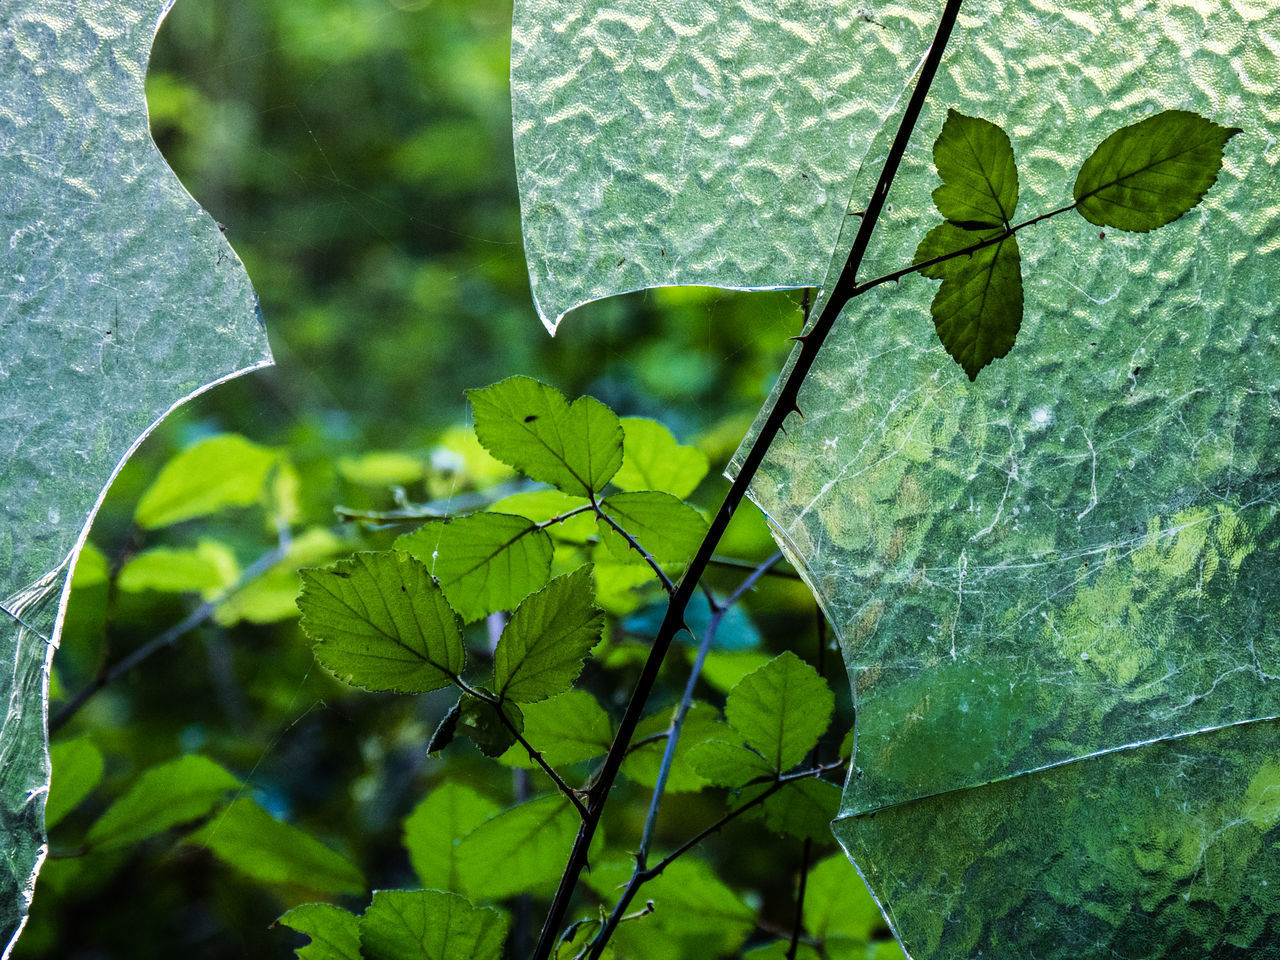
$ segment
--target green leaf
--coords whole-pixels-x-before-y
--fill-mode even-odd
[[[408,485],[421,480],[424,474],[424,458],[401,451],[369,451],[357,457],[341,457],[335,465],[340,476],[351,483],[372,487],[390,487]]]
[[[682,499],[693,493],[708,471],[709,463],[707,456],[695,447],[679,444],[666,426],[649,418],[626,417],[621,420],[624,433],[624,459],[621,467],[613,478],[615,485],[626,491],[658,490]]]
[[[714,785],[735,788],[740,787],[752,780],[762,777],[772,780],[775,773],[773,766],[758,754],[739,743],[733,743],[723,740],[710,740],[693,745],[689,752],[689,759],[694,771]]]
[[[570,574],[554,579],[541,590],[525,599],[515,611],[505,628],[494,652],[494,685],[501,697],[520,702],[531,702],[544,699],[567,690],[580,673],[585,656],[600,638],[603,627],[603,613],[595,606],[591,567],[588,563]]]
[[[52,771],[50,789],[45,809],[45,828],[49,831],[83,800],[101,780],[104,766],[102,754],[86,736],[53,744],[50,748]]]
[[[571,495],[590,496],[602,489],[621,466],[623,432],[618,418],[608,407],[591,397],[581,397],[570,404],[559,390],[526,377],[512,377],[485,388],[469,391],[478,439],[494,456],[524,472],[530,478],[548,483]]]
[[[614,520],[660,563],[683,566],[695,554],[707,531],[707,522],[692,506],[668,494],[652,491],[617,494],[604,499],[600,505],[602,511]],[[644,564],[644,558],[610,525],[602,519],[597,521],[600,537],[619,560]]]
[[[456,737],[458,724],[462,716],[463,694],[440,720],[428,742],[426,748],[427,754],[434,754],[447,748]]]
[[[815,669],[790,651],[786,651],[739,682],[728,695],[725,713],[730,725],[779,772],[784,772],[799,763],[826,730],[834,705],[834,698],[827,684]]]
[[[503,702],[500,715],[496,706],[469,694],[464,694],[459,702],[456,733],[470,737],[486,757],[498,757],[516,743],[516,734],[523,731],[523,718],[521,709],[513,702]],[[433,749],[441,749],[443,744],[437,747],[433,736]],[[503,723],[502,714],[506,717],[508,723]]]
[[[1215,181],[1222,164],[1224,145],[1242,129],[1223,127],[1196,114],[1180,110],[1168,110],[1118,130],[1106,138],[1082,165],[1074,186],[1074,197],[1081,215],[1096,225],[1131,231],[1146,232],[1172,222],[1196,206]]]
[[[187,755],[151,768],[144,772],[120,798],[115,801],[89,829],[85,842],[96,850],[103,850],[121,847],[207,815],[222,801],[227,793],[240,787],[241,781],[216,763],[200,755]]]
[[[254,443],[237,434],[220,434],[206,439],[180,453],[167,463],[138,502],[135,519],[143,529],[155,529],[231,507],[245,507],[257,503],[262,496],[269,471],[280,459],[280,452]]]
[[[1008,235],[983,248],[925,268],[921,271],[926,277],[943,280],[931,303],[931,312],[939,338],[946,350],[962,367],[971,380],[992,360],[1005,356],[1013,345],[1022,320],[1023,297],[1018,244],[1015,236]],[[919,244],[913,261],[917,264],[999,237],[1003,230],[969,230],[949,222],[935,226]]]
[[[490,509],[496,512],[514,514],[541,523],[591,504],[586,498],[570,496],[554,489],[542,489],[514,494],[494,503]],[[592,512],[586,511],[546,528],[548,533],[554,538],[582,543],[595,535],[595,518]]]
[[[119,589],[126,592],[138,592],[149,590],[164,592],[198,592],[207,599],[224,591],[238,579],[240,572],[234,553],[223,543],[202,538],[195,548],[178,548],[158,547],[138,553],[121,569],[117,582]]]
[[[804,925],[811,935],[823,941],[833,937],[846,937],[868,942],[885,930],[884,920],[861,877],[843,854],[838,854],[817,863],[809,873],[803,910]]]
[[[824,960],[823,956],[812,946],[803,942],[798,943],[794,955],[790,951],[790,942],[786,940],[778,940],[758,947],[752,948],[742,954],[743,960],[793,960]]]
[[[276,923],[285,925],[311,938],[310,943],[295,950],[296,956],[301,960],[361,960],[359,929],[360,918],[346,910],[330,903],[307,903],[293,908],[278,918]]]
[[[769,797],[753,812],[763,819],[768,829],[777,834],[802,839],[813,839],[823,843],[833,842],[830,823],[839,811],[841,787],[816,777],[791,782]],[[764,787],[753,787],[743,791],[743,800],[750,800],[753,791],[760,791]]]
[[[694,701],[686,715],[667,782],[667,793],[702,790],[710,782],[698,772],[693,762],[693,752],[697,744],[709,740],[729,738],[731,734],[720,720],[719,712],[715,707],[700,701]],[[666,742],[665,738],[659,738],[631,751],[623,762],[623,772],[631,779],[645,787],[655,786]],[[653,714],[641,720],[637,727],[633,743],[668,731],[675,707]]]
[[[365,960],[500,960],[509,921],[496,910],[477,906],[455,894],[436,890],[381,890],[374,893],[371,903],[360,922],[360,944]]]
[[[702,677],[710,685],[726,694],[746,675],[758,669],[771,659],[766,653],[753,650],[722,650],[712,649],[703,664]]]
[[[300,570],[304,587],[298,599],[303,630],[314,642],[315,655],[323,666],[344,682],[371,690],[420,693],[448,686],[464,667],[465,651],[457,618],[422,562],[398,551],[360,553],[326,568]]]
[[[550,537],[534,523],[521,516],[485,512],[459,518],[432,522],[397,539],[394,546],[422,561],[438,581],[451,606],[469,623],[496,611],[512,609],[525,597],[546,583],[549,576],[553,549]]]
[[[416,806],[403,823],[403,842],[415,871],[423,886],[435,889],[458,891],[462,888],[458,876],[456,847],[459,841],[484,821],[497,813],[500,809],[497,803],[465,785],[454,781],[446,781],[436,788]]]
[[[320,893],[356,894],[364,890],[364,880],[360,871],[348,860],[296,827],[275,819],[249,798],[237,798],[225,811],[187,838],[189,842],[206,847],[230,866],[249,877],[262,883],[295,885]]]
[[[554,768],[603,755],[612,743],[612,726],[608,715],[592,694],[579,690],[571,690],[552,698],[523,706],[525,738],[542,754],[545,761]],[[500,762],[510,766],[529,768],[536,766],[523,747],[516,745],[500,757]]]
[[[456,852],[458,874],[464,893],[477,900],[499,900],[522,893],[547,894],[559,877],[579,826],[580,819],[574,807],[558,794],[534,799],[507,810],[479,825],[458,844]]]
[[[984,119],[964,115],[950,108],[943,128],[933,147],[935,165],[943,184],[933,191],[934,203],[945,219],[958,223],[982,224],[988,227],[1007,227],[1012,219],[1018,200],[1018,177],[1012,147],[1008,137],[1000,127]]]
[[[312,527],[293,537],[286,556],[264,573],[242,585],[216,608],[215,619],[220,625],[231,626],[242,621],[257,624],[275,623],[299,617],[299,609],[297,604],[299,568],[325,562],[350,550],[351,546],[326,528]]]

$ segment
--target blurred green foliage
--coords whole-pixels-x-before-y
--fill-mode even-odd
[[[495,809],[548,788],[514,753],[496,765],[467,744],[443,760],[426,757],[426,742],[452,701],[446,690],[413,699],[351,690],[319,668],[296,623],[297,570],[360,548],[387,549],[405,525],[341,523],[333,510],[377,511],[504,488],[514,475],[481,450],[469,428],[463,390],[519,373],[598,397],[627,417],[655,417],[711,461],[711,476],[687,495],[698,506],[713,506],[724,486],[718,475],[763,400],[801,322],[795,296],[668,288],[592,304],[568,320],[554,341],[540,327],[529,298],[511,153],[507,88],[510,7],[490,0],[255,0],[233,7],[180,0],[161,28],[147,87],[154,137],[190,191],[224,226],[259,293],[278,366],[204,394],[166,421],[132,458],[106,500],[78,569],[53,681],[51,719],[108,669],[209,604],[196,626],[99,690],[55,732],[52,848],[16,958],[284,957],[305,938],[269,925],[286,909],[353,889],[362,874],[368,890],[338,900],[359,913],[372,889],[413,886],[421,847],[403,842],[414,812],[447,777]],[[698,882],[759,909],[735,942],[757,947],[789,932],[801,843],[737,822],[688,869]],[[783,648],[820,663],[812,597],[795,578],[766,577],[735,614],[733,632],[749,650],[713,652],[698,696],[720,703],[734,683]],[[174,811],[183,823],[116,849],[94,848],[92,824],[180,757],[199,754],[243,787],[212,777],[210,803]],[[202,467],[229,490],[189,516],[162,512],[164,464],[212,445],[240,451]],[[645,649],[643,596],[621,590],[597,655],[623,681],[635,676]],[[623,864],[638,835],[649,793],[641,776],[621,785],[605,826],[608,863]],[[669,795],[657,842],[674,846],[724,811],[723,794],[710,789]],[[744,510],[722,545],[723,553],[756,563],[774,549],[760,515]],[[669,659],[653,709],[662,728],[693,654],[679,645]],[[824,670],[837,695],[835,739],[850,725],[847,687],[833,654]],[[539,903],[513,905],[512,943],[527,944],[542,917]],[[888,935],[871,913],[852,944],[872,956]],[[584,683],[613,710],[624,693],[587,670]],[[726,594],[747,571],[723,568],[711,585]],[[465,631],[473,649],[490,643],[483,620]],[[632,765],[656,770],[660,744]],[[312,886],[296,880],[302,862],[315,864]],[[844,884],[862,887],[844,860]],[[835,852],[825,836],[812,855]],[[251,862],[236,852],[256,844]]]

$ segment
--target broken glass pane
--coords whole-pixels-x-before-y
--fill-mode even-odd
[[[8,240],[0,301],[0,497],[0,638],[0,689],[5,719],[0,731],[0,836],[7,838],[0,862],[0,948],[6,956],[24,920],[36,871],[44,855],[43,807],[49,779],[45,737],[47,680],[67,576],[100,498],[124,458],[165,412],[210,384],[269,362],[265,333],[247,276],[213,220],[183,190],[150,139],[143,83],[151,43],[168,2],[136,0],[70,5],[39,0],[8,3],[0,27],[4,69],[0,76],[0,226]]]
[[[512,104],[524,238],[534,300],[544,322],[552,332],[568,310],[604,296],[661,285],[694,284],[743,289],[819,285],[845,211],[850,179],[928,42],[932,6],[917,2],[886,10],[848,0],[683,0],[677,3],[628,0],[602,4],[571,0],[516,0],[512,46]]]

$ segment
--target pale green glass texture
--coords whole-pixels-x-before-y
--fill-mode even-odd
[[[929,155],[949,107],[996,122],[1009,133],[1019,167],[1019,220],[1069,204],[1078,166],[1111,131],[1166,108],[1188,109],[1243,132],[1228,143],[1222,173],[1202,204],[1178,221],[1146,235],[1099,229],[1071,212],[1020,233],[1026,308],[1016,346],[970,382],[937,342],[928,306],[938,284],[917,276],[878,288],[847,306],[798,399],[805,418],[791,417],[752,489],[840,633],[857,707],[855,761],[835,831],[871,885],[911,957],[1280,957],[1280,818],[1265,812],[1280,794],[1273,719],[1280,715],[1280,230],[1280,48],[1273,5],[967,2],[859,277],[866,280],[906,265],[935,215],[930,193],[939,183]],[[867,165],[852,194],[865,197],[878,173]]]
[[[211,383],[269,362],[265,333],[247,276],[213,221],[184,191],[149,138],[143,83],[150,46],[167,2],[10,0],[0,19],[0,238],[7,238],[0,299],[0,584],[0,698],[4,715],[0,739],[0,949],[6,957],[22,925],[44,849],[43,811],[48,782],[46,690],[68,572],[105,487],[138,440],[172,407]]]
[[[512,47],[512,108],[524,238],[533,296],[543,321],[552,332],[567,311],[595,299],[648,287],[679,284],[758,289],[818,285],[845,212],[849,181],[924,50],[933,10],[928,4],[885,5],[838,0],[619,0],[606,4],[576,0],[516,0]]]

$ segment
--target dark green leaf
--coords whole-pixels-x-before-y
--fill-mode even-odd
[[[439,722],[427,744],[426,750],[427,754],[434,754],[448,747],[455,737],[457,732],[457,728],[462,712],[462,697],[454,705]]]
[[[818,778],[808,778],[789,783],[764,801],[752,812],[763,818],[768,829],[777,834],[802,839],[810,838],[823,843],[833,842],[830,824],[838,812],[841,795],[840,787]],[[743,791],[742,798],[746,800],[764,787],[750,787]]]
[[[323,893],[355,894],[364,890],[364,880],[360,871],[346,859],[298,828],[276,820],[248,797],[233,800],[226,810],[187,838],[190,842],[204,846],[233,868],[258,882],[288,884]]]
[[[295,907],[279,917],[276,923],[282,924],[310,937],[312,942],[295,950],[298,960],[362,960],[359,939],[359,917],[335,905],[326,903],[308,903]]]
[[[50,748],[52,771],[50,789],[45,809],[46,828],[50,830],[84,799],[101,780],[104,766],[101,752],[88,738],[82,737],[77,739],[52,744]]]
[[[151,768],[142,774],[125,793],[108,808],[89,830],[86,841],[94,849],[111,849],[126,845],[207,815],[223,800],[227,793],[240,787],[241,781],[213,761],[198,755],[188,755]]]
[[[361,949],[365,960],[499,960],[506,935],[508,921],[497,910],[477,906],[455,894],[436,890],[377,890],[359,925]]]
[[[1008,137],[1000,127],[984,119],[966,116],[950,108],[941,132],[934,145],[933,152],[937,172],[944,183],[933,192],[934,203],[945,219],[958,223],[973,223],[993,227],[1009,226],[1018,201],[1018,178],[1012,147]]]
[[[549,795],[532,800],[505,811],[476,827],[457,847],[458,874],[464,893],[478,900],[499,900],[522,893],[544,893],[549,891],[560,875],[580,822],[576,809],[561,795]]]
[[[212,513],[225,508],[251,506],[261,499],[269,472],[280,459],[280,451],[260,446],[236,434],[222,434],[205,439],[179,454],[167,463],[139,501],[134,519],[144,529],[153,529]]]
[[[710,740],[695,744],[690,748],[689,759],[694,771],[714,785],[735,788],[740,787],[752,780],[763,777],[772,780],[775,772],[772,765],[758,754],[739,743],[733,743],[723,740]]]
[[[602,489],[621,466],[623,433],[619,420],[612,410],[591,397],[581,397],[570,404],[559,390],[526,377],[512,377],[485,388],[467,392],[473,407],[476,434],[482,445],[496,457],[525,473],[530,478],[552,484],[567,493],[588,497]]]
[[[814,936],[824,941],[833,937],[847,937],[869,942],[878,932],[886,931],[882,916],[863,881],[847,858],[841,853],[820,862],[810,871],[803,910],[804,926]]]
[[[316,658],[342,681],[371,690],[420,693],[447,686],[462,670],[466,656],[457,618],[421,561],[397,551],[360,553],[326,568],[302,570],[303,588],[298,602],[303,630],[313,639]]]
[[[516,743],[516,734],[523,731],[523,719],[521,709],[514,702],[503,702],[501,716],[496,706],[469,694],[464,694],[459,703],[456,733],[469,737],[486,757],[498,757]],[[502,722],[505,715],[507,723]]]
[[[664,564],[683,565],[694,555],[707,531],[707,522],[692,506],[668,494],[652,491],[616,494],[603,500],[600,505],[602,510],[625,530],[655,559]],[[597,522],[601,539],[620,560],[643,563],[644,559],[631,544],[602,519]]]
[[[1168,110],[1118,130],[1106,138],[1082,166],[1074,186],[1074,195],[1079,213],[1093,224],[1131,231],[1146,232],[1172,222],[1196,206],[1215,181],[1221,167],[1225,143],[1241,129],[1220,126],[1196,114],[1180,110]]]
[[[538,750],[549,765],[556,767],[604,755],[612,740],[612,727],[608,715],[592,695],[586,691],[573,690],[540,702],[526,704],[522,707],[525,738]],[[515,745],[499,758],[503,764],[527,768],[536,766],[522,746]]]
[[[779,772],[784,772],[799,763],[806,753],[814,747],[829,723],[834,704],[832,691],[815,669],[790,651],[786,651],[739,682],[728,695],[725,713],[730,725]]]
[[[624,461],[612,481],[621,489],[629,491],[655,490],[668,493],[678,498],[685,498],[693,492],[708,472],[709,463],[706,455],[695,447],[678,444],[668,428],[652,419],[628,417],[621,420],[624,433]]]
[[[438,581],[451,606],[468,622],[498,611],[512,609],[526,596],[546,583],[549,576],[553,549],[549,535],[524,517],[498,513],[477,513],[470,516],[428,523],[418,530],[400,537],[394,547],[421,560]]]
[[[479,825],[499,811],[498,804],[467,786],[454,781],[445,781],[420,802],[403,823],[403,841],[414,869],[424,887],[458,892],[462,888],[458,878],[456,844]]]
[[[1019,250],[1015,236],[1008,235],[980,249],[925,268],[920,272],[943,283],[932,300],[931,311],[939,338],[948,352],[962,367],[971,380],[992,360],[1006,355],[1013,345],[1022,320],[1023,298]],[[1001,236],[1001,230],[968,230],[951,223],[943,223],[933,228],[918,246],[913,262],[921,263]]]
[[[604,614],[595,606],[591,565],[584,565],[572,573],[552,580],[546,587],[525,599],[516,610],[503,631],[494,653],[494,686],[503,698],[521,702],[534,702],[568,690],[581,671],[584,658],[601,636]]]

